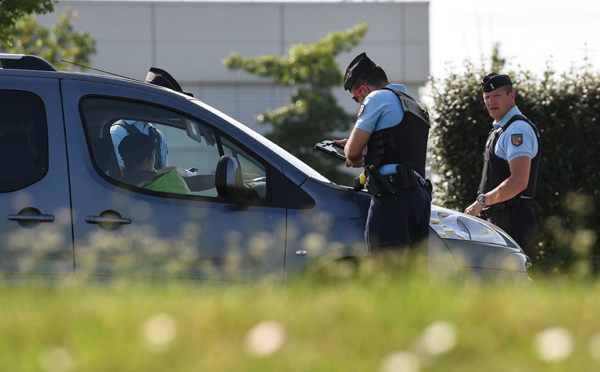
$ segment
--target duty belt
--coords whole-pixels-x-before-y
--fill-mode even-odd
[[[512,210],[528,208],[532,206],[532,198],[524,198],[516,197],[506,201],[494,204],[483,210],[482,214],[488,216],[505,212]]]
[[[376,197],[381,197],[386,191],[393,195],[398,191],[393,186],[397,186],[405,190],[412,190],[422,186],[431,198],[432,190],[431,183],[423,178],[418,172],[414,171],[413,167],[411,163],[406,163],[395,166],[397,173],[386,175],[382,175],[374,165],[370,165],[366,166],[364,171],[365,185],[369,193]],[[358,177],[355,181],[355,190],[361,190],[363,182]]]
[[[399,179],[400,175],[396,173],[388,175],[384,175],[384,177],[388,178],[390,182],[394,185],[396,185],[400,183]],[[416,178],[419,182],[421,186],[426,186],[426,181],[418,172],[414,171],[413,172]]]

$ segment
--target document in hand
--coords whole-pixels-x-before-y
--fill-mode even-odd
[[[330,155],[342,160],[346,160],[346,157],[344,153],[344,146],[335,144],[332,140],[325,140],[315,145],[315,149],[322,151]]]

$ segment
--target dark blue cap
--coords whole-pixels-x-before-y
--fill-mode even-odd
[[[363,52],[356,57],[354,59],[350,64],[346,70],[344,81],[344,89],[350,91],[354,83],[359,76],[373,68],[377,65],[367,57],[366,53]]]
[[[490,73],[483,78],[482,82],[482,86],[483,92],[488,93],[503,86],[508,85],[513,83],[508,75],[499,75],[495,73]]]

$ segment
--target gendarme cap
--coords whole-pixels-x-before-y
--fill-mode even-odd
[[[503,86],[508,85],[513,83],[508,75],[499,75],[495,73],[490,73],[483,78],[482,82],[482,86],[483,92],[488,93]]]
[[[183,92],[181,87],[177,81],[166,71],[155,67],[151,67],[147,75],[145,82],[165,87],[185,94],[193,97],[193,94],[185,92]]]
[[[372,68],[376,67],[375,63],[367,57],[366,53],[363,52],[353,59],[346,70],[344,81],[344,89],[350,91],[355,81],[358,77]]]

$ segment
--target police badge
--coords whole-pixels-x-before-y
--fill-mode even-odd
[[[511,134],[511,139],[512,143],[514,146],[518,146],[522,144],[523,142],[523,135],[521,134],[513,134],[512,136]]]

